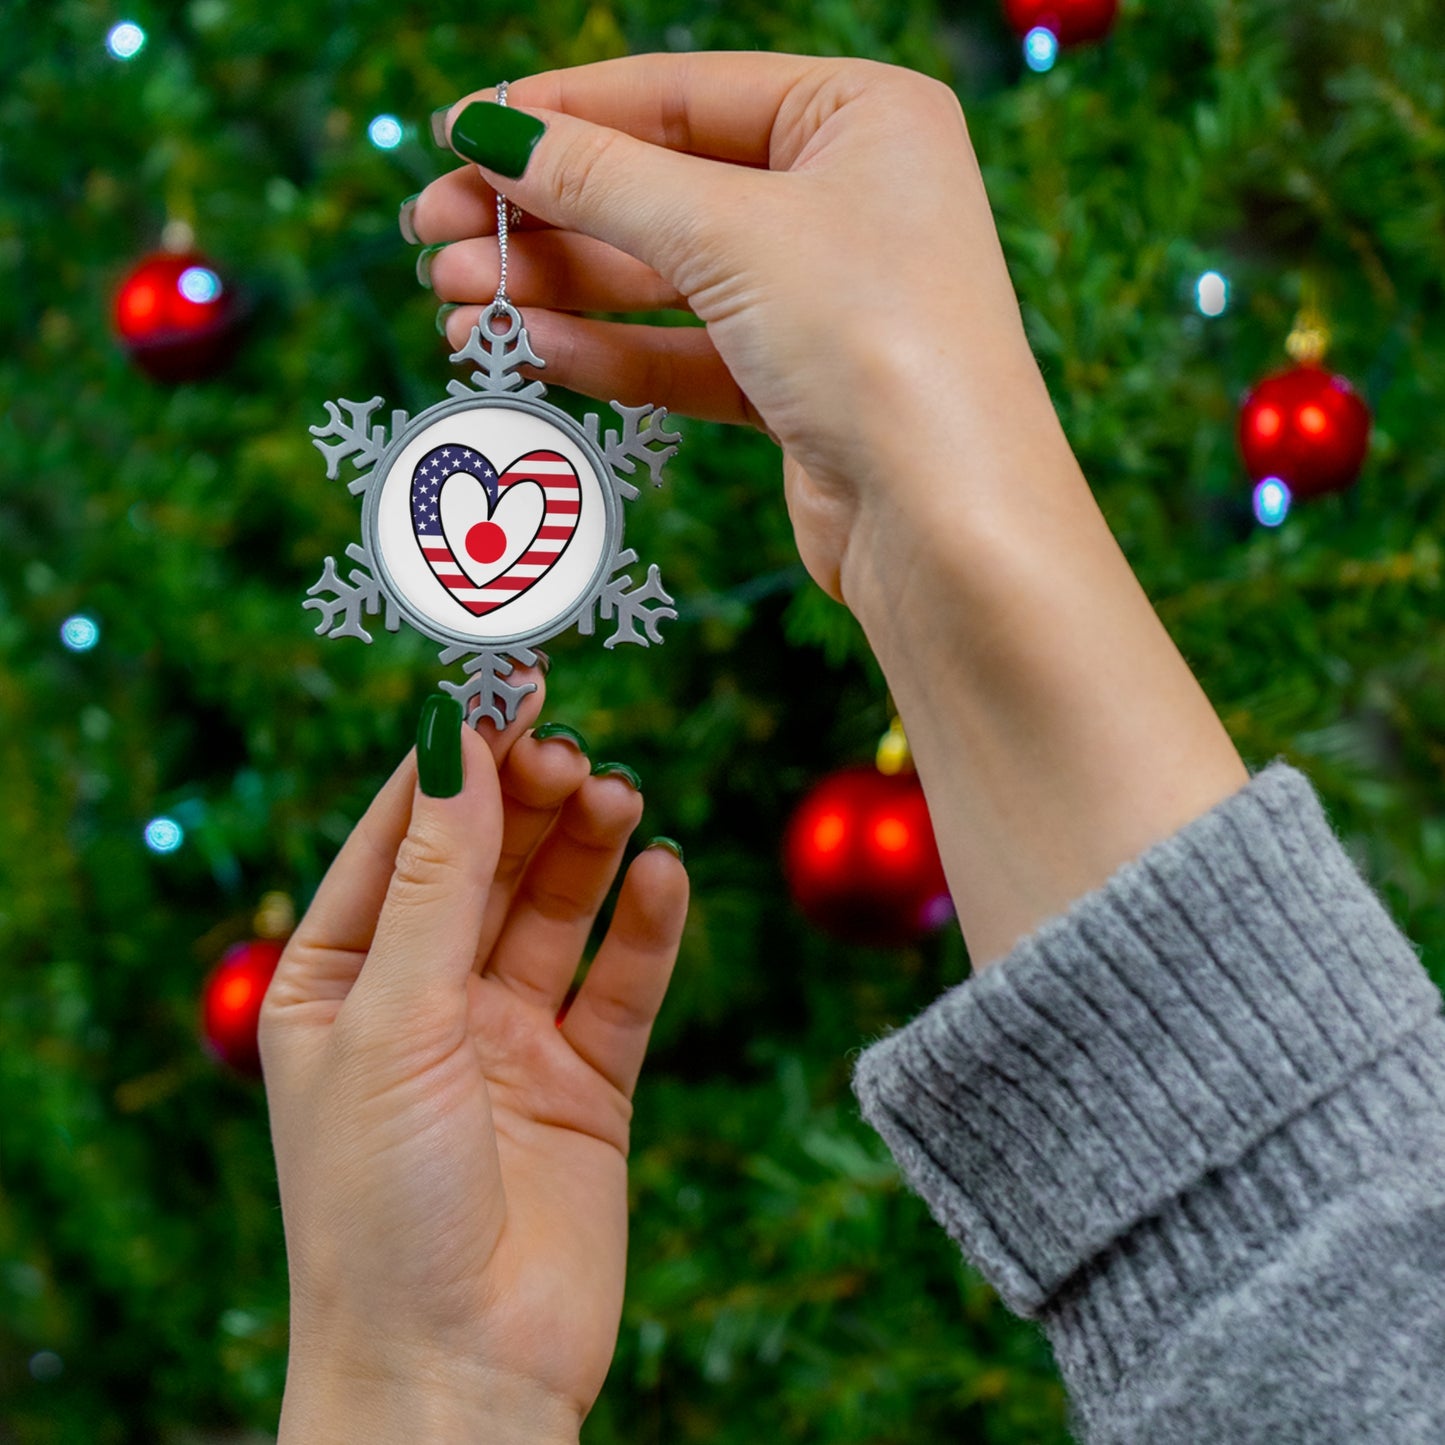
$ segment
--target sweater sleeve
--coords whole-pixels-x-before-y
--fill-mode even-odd
[[[1440,995],[1406,939],[1340,843],[1307,776],[1278,759],[1218,806],[1117,870],[1107,883],[1020,941],[1004,960],[947,992],[905,1026],[870,1044],[855,1064],[852,1085],[862,1110],[934,1217],[1015,1312],[1041,1321],[1069,1392],[1077,1435],[1092,1445],[1445,1440],[1445,1034]]]

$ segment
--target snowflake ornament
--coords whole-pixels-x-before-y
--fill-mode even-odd
[[[443,645],[442,664],[462,662],[466,680],[438,684],[461,703],[469,725],[485,717],[503,729],[534,685],[507,682],[515,667],[535,664],[535,648],[573,625],[590,636],[598,619],[616,626],[603,645],[661,643],[660,622],[677,616],[654,563],[639,585],[628,570],[639,561],[635,551],[623,547],[623,504],[640,495],[631,478],[643,465],[656,488],[681,436],[665,428],[666,408],[610,403],[622,425],[604,433],[596,413],[579,424],[544,398],[543,382],[522,377],[520,366],[542,368],[517,310],[503,300],[485,312],[452,362],[475,364],[468,383],[453,379],[445,399],[413,418],[393,409],[389,428],[371,421],[382,400],[326,402],[327,425],[309,429],[334,481],[347,460],[357,472],[348,489],[362,495],[361,542],[345,549],[353,566],[344,577],[331,556],[302,606],[320,613],[316,634],[373,641],[361,619],[381,615],[386,630],[397,631],[402,620]]]

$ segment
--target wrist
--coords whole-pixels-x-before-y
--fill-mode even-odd
[[[532,1382],[501,1376],[471,1363],[397,1352],[380,1365],[370,1367],[357,1354],[321,1358],[293,1356],[289,1363],[276,1445],[351,1445],[360,1440],[372,1445],[474,1445],[481,1439],[492,1445],[578,1445],[581,1414]]]

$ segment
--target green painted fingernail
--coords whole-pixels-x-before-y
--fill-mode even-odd
[[[616,776],[620,777],[636,790],[641,792],[641,781],[637,772],[628,765],[618,762],[602,762],[592,766],[592,775],[597,777]]]
[[[447,337],[446,321],[451,313],[460,308],[460,303],[445,303],[437,309],[435,320],[435,326],[438,334],[444,338]]]
[[[434,144],[445,149],[448,145],[446,125],[446,120],[451,108],[448,104],[438,108],[431,113],[430,120],[430,131]]]
[[[643,852],[655,848],[662,848],[674,854],[680,862],[685,862],[683,847],[675,840],[665,836],[658,836],[651,839],[645,846]]]
[[[415,206],[420,194],[416,193],[403,201],[400,206],[398,216],[398,223],[401,233],[408,244],[415,245],[420,244],[419,238],[415,232],[414,221]]]
[[[463,783],[461,741],[462,707],[454,697],[433,693],[424,703],[418,725],[417,742],[417,762],[419,785],[426,796],[437,798],[453,797],[462,790]]]
[[[424,248],[418,255],[416,266],[416,274],[418,282],[429,289],[433,286],[430,275],[433,256],[450,243],[438,243]]]
[[[533,738],[542,741],[557,738],[562,738],[573,743],[585,757],[590,757],[589,747],[584,737],[575,729],[563,723],[549,723],[534,729]]]
[[[455,152],[501,175],[515,179],[523,175],[535,146],[545,132],[545,123],[512,107],[490,102],[477,101],[467,106],[452,124],[450,143]]]

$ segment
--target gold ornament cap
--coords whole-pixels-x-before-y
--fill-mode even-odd
[[[911,750],[899,716],[894,715],[888,730],[879,742],[875,757],[877,770],[887,776],[893,776],[913,769]]]

